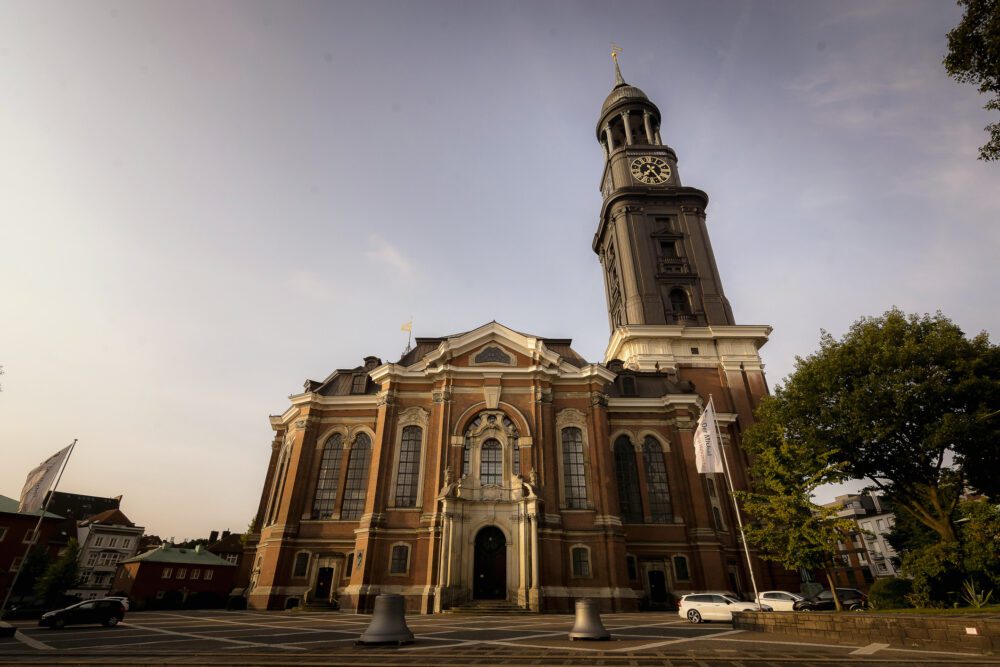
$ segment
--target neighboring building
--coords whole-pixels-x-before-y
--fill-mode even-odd
[[[120,508],[122,496],[110,497],[101,497],[57,491],[46,494],[46,500],[49,504],[47,510],[64,517],[68,521],[72,521],[72,529],[75,534],[76,523],[90,517],[106,511]]]
[[[617,81],[601,110],[595,136],[603,151],[602,206],[591,247],[601,262],[611,336],[603,362],[586,361],[573,348],[571,339],[534,336],[492,322],[463,333],[416,340],[416,346],[392,364],[368,356],[360,366],[335,371],[322,381],[310,381],[271,422],[275,434],[250,545],[257,544],[248,599],[252,608],[282,608],[289,604],[337,601],[346,609],[370,610],[379,592],[403,593],[409,609],[429,613],[477,599],[499,599],[536,611],[570,611],[578,597],[595,598],[605,609],[626,610],[668,604],[673,596],[704,589],[751,591],[728,487],[722,475],[699,475],[695,468],[693,442],[696,420],[712,395],[737,489],[747,489],[746,457],[738,443],[767,387],[759,354],[772,329],[765,325],[738,325],[724,293],[708,234],[705,192],[681,184],[676,153],[661,141],[660,111],[641,90],[625,83],[616,67]],[[798,588],[799,576],[754,561],[759,587]],[[591,234],[561,244],[558,252],[584,252]],[[530,298],[559,299],[551,279]],[[496,259],[506,266],[518,251],[510,239]]]
[[[210,608],[223,606],[234,586],[236,566],[210,552],[199,545],[192,549],[175,547],[167,541],[159,547],[123,561],[119,566],[112,585],[116,592],[122,592],[130,598],[134,609],[159,608]]]
[[[231,533],[227,530],[223,532],[221,538],[214,539],[215,534],[213,530],[207,550],[237,567],[236,573],[234,577],[234,588],[245,589],[249,582],[251,565],[253,557],[251,553],[248,557],[245,553],[246,547],[242,534]]]
[[[895,576],[896,571],[891,559],[897,555],[886,539],[894,524],[894,515],[887,511],[881,499],[871,494],[849,494],[840,496],[823,507],[838,508],[838,517],[853,519],[855,528],[839,542],[833,574],[837,585],[848,586],[866,590],[875,577]]]
[[[118,509],[110,509],[77,523],[77,539],[80,545],[80,586],[67,592],[83,599],[92,599],[107,596],[112,590],[112,585],[118,563],[133,556],[137,553],[144,528],[133,523]]]
[[[0,495],[0,602],[5,599],[15,576],[25,556],[42,511],[18,512],[19,500]],[[46,512],[35,544],[44,546],[50,558],[55,559],[73,535],[64,531],[64,518],[51,512]],[[25,594],[30,596],[30,586],[26,591],[22,591],[22,586],[17,586],[18,595]],[[17,602],[16,596],[11,602]]]

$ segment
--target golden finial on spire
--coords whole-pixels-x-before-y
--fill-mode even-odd
[[[611,55],[614,61],[616,78],[616,85],[624,85],[625,82],[621,74],[618,59],[618,54],[624,50],[621,47],[614,43],[612,43]]]

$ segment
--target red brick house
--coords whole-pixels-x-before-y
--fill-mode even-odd
[[[41,510],[26,512],[17,512],[18,500],[0,495],[0,601],[4,598],[24,557],[33,532],[37,526]],[[46,546],[50,558],[54,559],[72,536],[63,529],[64,517],[50,512],[46,512],[36,543]],[[17,598],[12,598],[11,602],[15,602]]]
[[[169,543],[164,543],[159,547],[121,562],[115,575],[113,590],[122,592],[130,598],[133,609],[160,608],[207,608],[220,607],[224,605],[233,586],[237,566],[211,553],[199,545],[192,549],[176,547]]]

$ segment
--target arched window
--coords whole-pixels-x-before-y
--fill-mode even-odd
[[[417,488],[420,463],[420,449],[422,437],[422,429],[418,426],[411,425],[403,428],[396,479],[395,503],[396,507],[414,507],[416,503]]]
[[[350,451],[341,516],[342,519],[359,519],[364,510],[368,478],[368,472],[371,456],[371,442],[368,434],[362,433],[357,436],[353,446]]]
[[[687,295],[683,289],[675,288],[669,292],[669,298],[671,309],[674,314],[690,314],[691,310],[690,303]]]
[[[664,454],[660,444],[653,436],[646,436],[643,446],[643,453],[648,491],[648,498],[652,521],[656,523],[669,523],[673,521],[670,493]]]
[[[591,573],[589,549],[581,546],[572,548],[571,552],[572,568],[572,573],[574,577],[589,577]]]
[[[301,552],[296,555],[293,568],[293,577],[305,577],[307,574],[310,557],[309,552]]]
[[[408,571],[410,547],[404,544],[397,544],[392,547],[390,562],[390,574],[406,574]]]
[[[576,427],[569,427],[562,430],[562,443],[563,467],[565,490],[565,499],[567,507],[583,509],[587,507],[587,496],[582,431]]]
[[[272,524],[276,521],[285,479],[287,472],[287,467],[291,452],[291,443],[286,443],[279,456],[279,460],[275,469],[276,473],[273,480],[271,499],[266,514],[266,525]]]
[[[638,470],[636,464],[634,447],[628,436],[622,435],[617,438],[614,447],[614,454],[620,509],[623,521],[627,523],[643,523],[643,514],[639,486]]]
[[[491,438],[483,443],[481,450],[480,475],[480,481],[482,485],[500,485],[502,476],[502,451],[501,446],[498,440]]]
[[[334,510],[342,456],[342,435],[336,432],[327,440],[323,449],[316,484],[312,514],[313,519],[328,518]]]

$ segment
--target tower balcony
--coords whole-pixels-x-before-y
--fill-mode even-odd
[[[657,261],[657,271],[658,275],[691,275],[692,271],[686,258],[680,257],[659,257]]]

